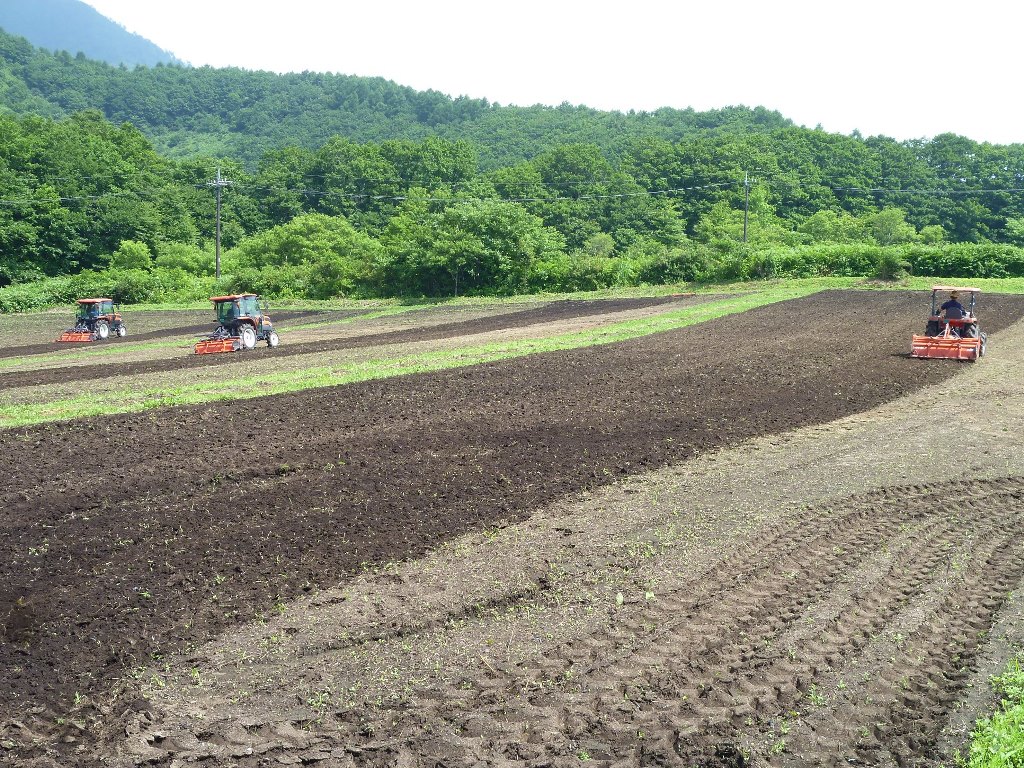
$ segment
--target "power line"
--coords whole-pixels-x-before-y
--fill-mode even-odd
[[[494,200],[516,203],[538,203],[618,199],[672,195],[701,190],[744,186],[744,179],[732,181],[631,192],[571,195],[492,197],[473,196],[425,197],[421,199],[439,202],[462,202]],[[765,182],[768,186],[795,189],[819,188],[835,192],[847,192],[867,194],[910,194],[953,197],[992,194],[1009,194],[1024,193],[1024,187],[961,189],[841,186],[818,181],[794,182],[776,178],[750,177],[749,183]],[[329,197],[382,202],[401,202],[418,197],[413,195],[380,195],[363,192],[349,192],[304,188],[259,186],[222,180],[184,185],[195,189],[214,188],[219,199],[222,189],[230,185],[242,191],[288,193],[312,197]],[[44,204],[95,201],[111,198],[135,196],[144,199],[153,189],[110,192],[93,195],[76,195],[36,198],[0,199],[0,206],[27,206]],[[180,182],[168,182],[172,186]]]

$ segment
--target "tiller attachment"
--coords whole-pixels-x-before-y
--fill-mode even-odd
[[[60,342],[92,342],[96,340],[96,336],[92,331],[86,330],[71,329],[62,333],[60,337],[55,341]]]
[[[943,333],[937,336],[913,335],[911,356],[919,358],[940,359],[951,359],[965,361],[975,361],[984,353],[984,338],[961,337],[951,330],[948,323]]]
[[[210,354],[239,351],[241,348],[241,339],[237,337],[220,337],[218,338],[212,338],[200,341],[195,345],[195,354]]]

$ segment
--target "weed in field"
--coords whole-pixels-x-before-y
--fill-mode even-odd
[[[825,698],[816,684],[812,684],[808,693],[808,699],[816,706],[823,706],[825,702]]]

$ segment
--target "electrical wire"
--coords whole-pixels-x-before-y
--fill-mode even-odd
[[[738,180],[633,192],[571,195],[490,197],[462,196],[422,198],[430,202],[474,202],[493,200],[514,203],[544,203],[619,199],[673,195],[702,190],[744,186],[745,181]],[[837,192],[869,194],[896,194],[942,196],[969,196],[991,194],[1009,194],[1024,193],[1022,187],[963,189],[835,186],[819,181],[795,182],[775,178],[753,177],[745,182],[749,185],[766,184],[771,187],[787,187],[791,189],[817,188]],[[358,201],[403,202],[417,197],[409,195],[381,195],[362,192],[347,192],[306,188],[272,187],[235,183],[228,188],[251,192],[289,193],[309,197],[350,199]],[[88,195],[75,195],[38,198],[0,199],[0,205],[11,207],[82,201],[95,201],[111,198],[135,196],[141,198],[147,197],[144,191],[130,190]],[[207,189],[208,183],[184,185],[195,189]],[[602,182],[579,182],[580,187],[586,183],[597,184]],[[80,177],[80,179],[99,177]]]

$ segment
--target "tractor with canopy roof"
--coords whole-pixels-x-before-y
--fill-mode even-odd
[[[210,335],[197,343],[195,347],[195,354],[210,354],[254,349],[258,341],[264,341],[270,349],[279,345],[279,337],[267,312],[267,307],[257,294],[245,293],[211,297],[219,324]]]
[[[975,311],[979,289],[972,287],[962,287],[937,285],[932,287],[930,315],[923,334],[912,336],[911,357],[930,359],[951,359],[965,361],[975,361],[986,353],[987,335],[981,331]],[[967,295],[967,304],[960,303],[960,297]],[[949,298],[940,304],[944,295]]]
[[[98,298],[86,298],[77,300],[76,323],[74,327],[67,330],[56,340],[59,342],[90,342],[107,339],[113,333],[120,338],[126,336],[127,330],[120,313],[111,298],[102,297]]]

